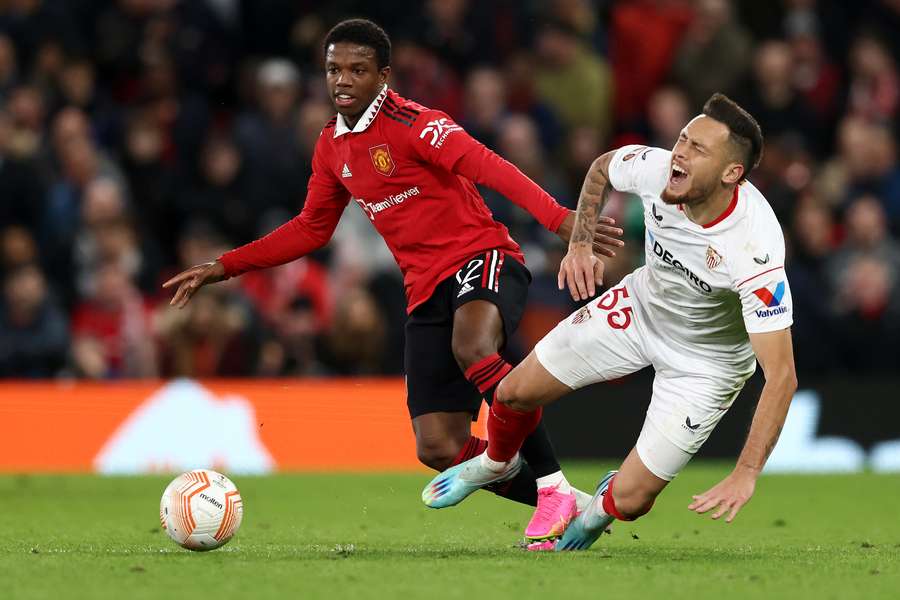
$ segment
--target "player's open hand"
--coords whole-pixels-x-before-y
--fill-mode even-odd
[[[610,257],[614,257],[616,254],[614,249],[625,246],[625,242],[619,238],[623,235],[623,230],[615,225],[615,219],[605,216],[600,216],[594,230],[593,245],[593,250],[596,254]],[[575,212],[571,211],[560,225],[556,233],[564,242],[569,243],[574,226],[575,220]]]
[[[558,287],[562,291],[567,285],[574,301],[586,300],[594,296],[598,287],[602,285],[604,269],[604,264],[585,243],[571,247],[561,262],[558,277]]]
[[[169,304],[181,309],[186,305],[197,290],[204,285],[221,281],[225,278],[224,266],[218,260],[192,267],[182,272],[165,282],[162,287],[167,288],[180,284]]]
[[[723,480],[705,493],[692,496],[693,502],[687,507],[700,515],[716,508],[712,515],[712,519],[718,519],[727,513],[726,522],[731,523],[739,511],[751,498],[755,489],[756,477],[754,473],[736,470]]]

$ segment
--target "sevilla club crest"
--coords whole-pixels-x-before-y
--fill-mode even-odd
[[[375,170],[383,175],[388,176],[392,175],[395,169],[395,164],[390,154],[388,144],[380,144],[369,149],[371,159]]]
[[[717,267],[722,263],[723,257],[714,249],[708,245],[706,255],[706,263],[709,269],[713,270]]]

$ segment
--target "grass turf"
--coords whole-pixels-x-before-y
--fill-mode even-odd
[[[419,492],[430,476],[426,474],[292,475],[235,478],[246,503],[242,528],[228,545],[214,552],[194,553],[177,548],[158,527],[158,499],[169,477],[109,478],[86,476],[0,476],[0,597],[8,599],[53,598],[181,598],[204,593],[217,598],[521,598],[527,594],[553,598],[728,598],[897,598],[900,594],[900,477],[868,474],[841,476],[767,476],[760,479],[754,499],[730,526],[686,511],[692,493],[704,491],[728,472],[725,466],[695,462],[665,492],[649,515],[634,523],[620,523],[588,553],[527,553],[515,546],[531,511],[481,491],[457,508],[435,511],[420,504]],[[570,465],[569,479],[589,490],[608,465]]]

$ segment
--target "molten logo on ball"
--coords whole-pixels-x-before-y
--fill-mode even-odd
[[[164,492],[160,504],[160,521],[169,536],[182,547],[192,550],[210,550],[220,547],[230,540],[241,524],[243,513],[242,499],[235,485],[225,476],[212,470],[194,470],[181,475],[171,482]]]

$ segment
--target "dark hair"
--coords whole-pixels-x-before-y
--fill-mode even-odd
[[[349,19],[341,22],[334,26],[327,34],[324,43],[324,48],[326,52],[330,45],[342,42],[348,42],[372,48],[375,52],[379,70],[390,65],[391,51],[391,44],[390,39],[384,30],[377,24],[367,19]]]
[[[705,104],[701,113],[728,126],[730,141],[739,149],[739,153],[744,169],[741,181],[758,165],[762,155],[763,147],[763,135],[760,127],[754,117],[732,100],[723,94],[715,92]]]

